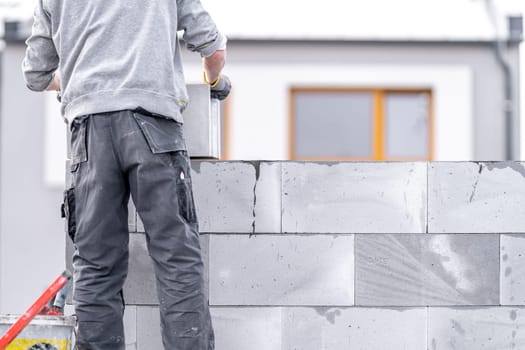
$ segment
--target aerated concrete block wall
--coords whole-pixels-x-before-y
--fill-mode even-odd
[[[524,349],[525,344],[525,163],[474,163],[470,162],[404,163],[216,162],[194,162],[192,175],[201,231],[207,281],[218,350],[437,350]],[[127,342],[129,350],[161,349],[158,309],[152,265],[146,250],[142,224],[132,208],[129,225],[132,230],[130,272],[125,290]]]

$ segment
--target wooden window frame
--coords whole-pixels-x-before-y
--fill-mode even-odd
[[[362,88],[352,87],[318,87],[309,86],[305,87],[291,87],[289,97],[289,159],[294,160],[329,161],[429,161],[434,159],[435,150],[434,145],[434,101],[432,89],[428,88],[382,88],[366,87]],[[372,139],[372,148],[371,157],[298,157],[295,151],[295,138],[296,114],[295,105],[296,95],[306,93],[317,94],[321,93],[336,94],[361,93],[368,93],[372,95],[373,101],[372,130],[371,141]],[[387,156],[385,147],[386,143],[386,124],[384,107],[385,99],[385,95],[390,93],[401,94],[427,94],[429,98],[428,111],[428,153],[427,157],[391,157]]]
[[[221,145],[220,160],[231,160],[231,144],[232,140],[231,119],[231,98],[232,98],[231,94],[226,99],[220,102],[221,104],[220,112],[221,114],[221,134],[220,132],[221,141],[220,139]]]

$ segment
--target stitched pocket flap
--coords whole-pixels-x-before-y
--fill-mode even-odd
[[[183,128],[181,123],[179,123],[172,119],[146,115],[142,113],[134,112],[133,115],[143,133],[152,153],[164,153],[178,151],[186,151],[186,147],[183,135]]]

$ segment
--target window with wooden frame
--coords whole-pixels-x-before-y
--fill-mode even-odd
[[[433,110],[432,91],[428,89],[393,89],[367,88],[363,89],[347,88],[311,88],[297,87],[291,89],[290,116],[290,159],[298,160],[433,160]]]

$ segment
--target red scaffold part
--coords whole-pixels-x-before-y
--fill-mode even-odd
[[[0,339],[0,350],[4,350],[18,335],[30,322],[47,304],[67,283],[72,277],[68,271],[64,271],[40,296],[26,311],[6,332]]]

